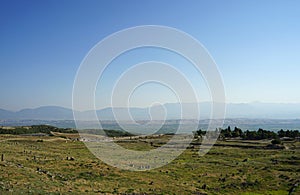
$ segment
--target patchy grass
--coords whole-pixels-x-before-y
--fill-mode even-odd
[[[287,150],[263,149],[270,142],[266,141],[261,143],[243,142],[236,141],[232,142],[219,142],[203,158],[198,155],[199,145],[195,144],[192,148],[188,149],[176,159],[168,165],[154,170],[138,172],[120,170],[105,164],[91,154],[82,142],[61,138],[72,136],[59,133],[50,137],[38,137],[7,135],[0,135],[0,155],[4,154],[4,161],[0,161],[0,194],[16,194],[25,193],[42,194],[46,193],[61,194],[69,193],[80,194],[84,193],[95,194],[192,194],[276,194],[286,194],[299,182],[300,168],[300,142],[292,142],[284,143]],[[136,140],[123,140],[115,141],[120,145],[135,150],[148,150],[163,144],[170,139],[170,135],[154,138],[147,138]],[[300,194],[300,188],[295,186],[293,194]],[[262,146],[255,148],[251,147],[247,148],[246,146]]]

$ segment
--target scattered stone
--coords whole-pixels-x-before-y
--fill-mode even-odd
[[[74,157],[66,157],[66,160],[73,161],[75,160]]]

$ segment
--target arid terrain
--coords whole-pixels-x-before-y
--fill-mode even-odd
[[[196,139],[183,154],[166,166],[154,170],[134,172],[121,170],[105,164],[94,156],[78,138],[78,134],[54,133],[54,136],[0,135],[0,142],[0,184],[0,194],[43,194],[47,193],[56,194],[74,193],[79,194],[86,192],[92,194],[221,194],[300,194],[299,184],[300,172],[300,141],[286,141],[282,143],[283,149],[268,147],[270,140],[251,141],[243,140],[236,140],[218,141],[208,154],[202,157],[198,155],[199,143]],[[117,144],[135,150],[148,150],[163,144],[169,139],[172,135],[152,136],[132,140],[116,139]]]

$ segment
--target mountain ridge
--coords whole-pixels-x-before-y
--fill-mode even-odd
[[[253,118],[286,119],[300,119],[300,103],[265,103],[255,102],[253,103],[230,103],[226,104],[226,113],[225,118]],[[125,107],[108,107],[96,110],[96,112],[100,120],[114,120],[116,115],[121,120],[131,120],[131,116],[134,120],[173,120],[181,118],[181,108],[179,103],[167,103],[162,106],[143,107],[145,108],[133,107],[127,108]],[[35,108],[27,108],[16,111],[11,111],[0,108],[0,120],[5,120],[9,119],[16,120],[73,120],[73,111],[72,109],[59,106],[42,106]],[[187,110],[187,111],[191,110],[191,115],[188,111],[184,119],[197,119],[197,116],[192,114],[192,110],[195,106],[199,106],[200,110],[200,119],[210,119],[212,102],[202,102],[200,103],[182,103]],[[89,120],[90,116],[95,112],[92,110],[85,111],[74,111],[79,118],[83,120]],[[128,109],[131,115],[128,115]]]

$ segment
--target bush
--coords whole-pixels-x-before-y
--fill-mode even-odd
[[[276,144],[281,144],[281,141],[279,139],[275,139],[270,142],[275,145]]]

